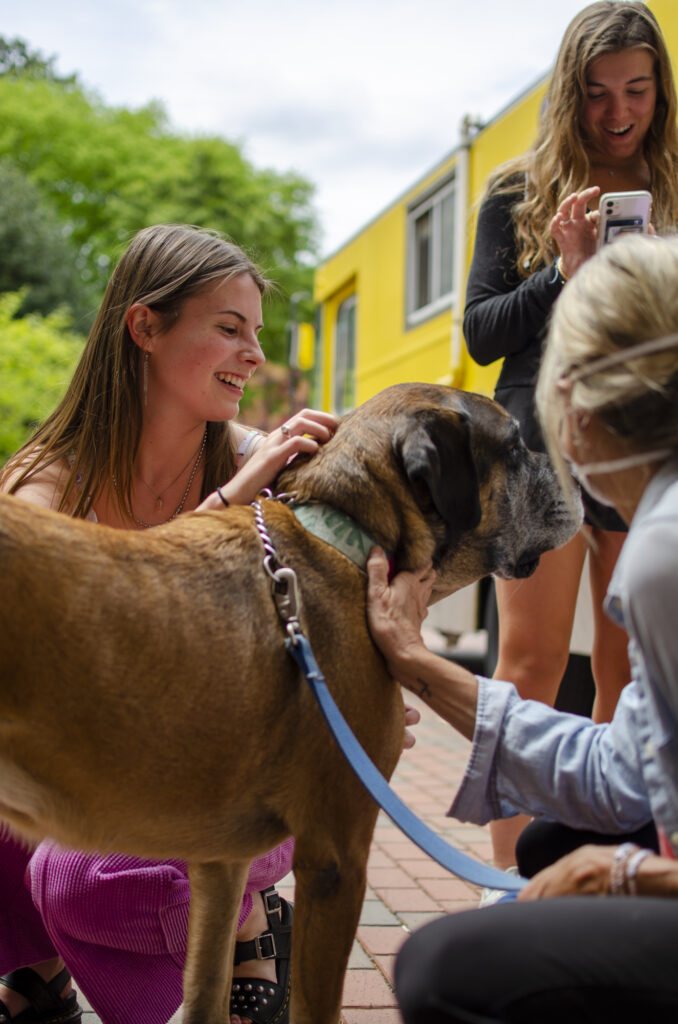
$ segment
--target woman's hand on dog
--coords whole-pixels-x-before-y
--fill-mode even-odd
[[[252,456],[232,478],[220,488],[222,499],[216,492],[208,496],[200,505],[199,509],[222,509],[224,499],[231,504],[249,505],[263,489],[271,485],[277,475],[292,457],[301,452],[311,454],[318,450],[320,445],[330,440],[338,426],[338,419],[331,414],[320,410],[304,409],[295,414],[280,427],[265,436]]]
[[[388,562],[384,553],[380,548],[373,548],[368,559],[367,615],[369,628],[373,639],[386,660],[390,673],[403,685],[416,690],[415,680],[411,678],[420,654],[425,647],[421,634],[422,624],[428,613],[427,604],[431,594],[435,575],[430,564],[419,571],[399,573],[389,584],[388,573]]]

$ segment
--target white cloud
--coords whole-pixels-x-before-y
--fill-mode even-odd
[[[566,23],[586,2],[562,0],[554,6],[539,0],[418,0],[324,0],[264,0],[248,5],[230,0],[113,0],[95,5],[89,0],[23,0],[19,3],[0,0],[3,35],[20,36],[48,55],[56,54],[61,72],[75,71],[110,103],[139,107],[153,98],[163,101],[173,124],[182,130],[218,134],[243,143],[247,154],[256,164],[297,171],[316,183],[318,208],[325,235],[325,251],[335,248],[456,145],[461,117],[467,112],[488,119],[551,65]]]

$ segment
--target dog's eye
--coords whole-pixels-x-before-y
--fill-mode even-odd
[[[524,449],[524,445],[521,438],[519,436],[509,444],[507,455],[510,462],[515,464],[520,461],[521,455]]]

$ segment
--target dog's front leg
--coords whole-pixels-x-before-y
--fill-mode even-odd
[[[229,1017],[230,993],[235,938],[240,910],[249,868],[249,862],[189,863],[189,877],[191,892],[187,956],[184,974],[184,999],[183,1024],[227,1024]]]
[[[295,1024],[335,1024],[339,1021],[344,975],[358,923],[366,886],[366,865],[376,813],[375,805],[364,807],[363,820],[357,828],[353,822],[346,822],[345,832],[334,845],[317,836],[318,828],[314,825],[316,835],[307,835],[306,839],[297,836],[294,867],[295,877],[295,921],[292,946],[292,1006],[291,1021]],[[347,805],[354,809],[356,805],[347,799]]]

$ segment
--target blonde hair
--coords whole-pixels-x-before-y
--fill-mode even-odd
[[[517,270],[524,278],[554,260],[548,225],[565,196],[588,186],[590,168],[580,121],[582,105],[586,95],[586,74],[591,63],[604,55],[630,49],[643,49],[653,57],[657,91],[654,116],[644,141],[644,155],[650,171],[653,202],[653,221],[658,232],[674,228],[678,222],[678,182],[675,169],[678,164],[678,131],[676,125],[676,95],[670,59],[659,25],[645,3],[622,0],[601,0],[579,11],[568,27],[561,44],[542,110],[536,140],[528,152],[498,168],[487,186],[490,193],[517,193],[513,211],[518,251]]]
[[[537,410],[552,458],[563,480],[567,474],[559,443],[564,417],[569,409],[595,415],[606,428],[628,445],[629,453],[665,449],[678,450],[678,237],[656,238],[635,235],[616,240],[585,263],[565,287],[556,302],[547,337],[536,389]]]
[[[249,274],[263,295],[269,284],[243,250],[217,233],[189,226],[168,224],[149,227],[138,232],[115,268],[76,370],[61,403],[4,467],[0,481],[12,478],[10,493],[14,493],[40,470],[62,461],[70,467],[58,508],[76,517],[85,517],[104,486],[114,481],[120,510],[124,515],[131,504],[132,469],[142,427],[141,367],[142,353],[132,339],[126,323],[126,313],[134,303],[148,305],[161,316],[165,330],[179,317],[184,300],[212,282]],[[235,455],[229,423],[209,422],[207,428],[203,497],[235,473]]]

